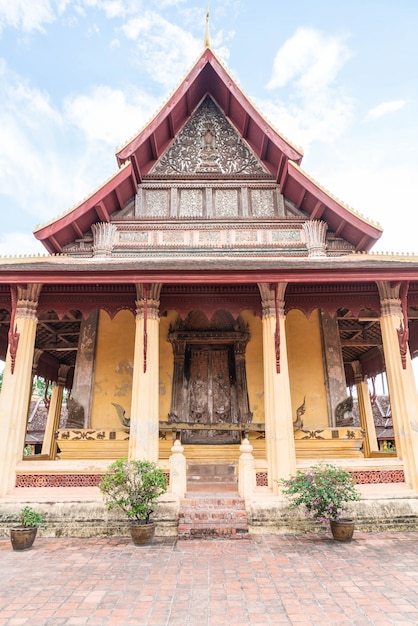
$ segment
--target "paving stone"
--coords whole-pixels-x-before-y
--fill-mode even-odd
[[[360,626],[413,626],[418,624],[418,532],[358,534],[350,544],[339,545],[327,536],[303,535],[274,535],[252,536],[245,542],[227,539],[196,539],[192,541],[177,541],[173,538],[157,538],[153,546],[139,548],[122,538],[58,539],[38,538],[33,548],[22,555],[13,551],[8,539],[0,540],[0,626],[66,626],[86,624],[92,626],[246,626],[255,624],[323,626],[327,625]]]

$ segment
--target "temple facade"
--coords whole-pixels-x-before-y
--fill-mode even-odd
[[[150,123],[117,152],[117,172],[80,204],[34,232],[50,255],[0,259],[0,354],[6,362],[0,399],[0,498],[20,487],[94,485],[109,461],[123,456],[157,461],[170,476],[170,493],[181,498],[188,491],[187,464],[228,464],[235,467],[240,495],[249,499],[260,490],[277,497],[277,480],[293,474],[299,465],[332,458],[352,470],[360,482],[403,482],[416,493],[418,489],[418,400],[410,358],[418,351],[418,257],[369,253],[382,230],[331,195],[301,168],[302,152],[271,127],[243,93],[208,46],[198,61]],[[54,382],[41,454],[23,458],[32,383],[35,374]],[[378,448],[368,381],[384,371],[387,379],[396,450],[389,453]],[[64,390],[68,389],[68,418],[65,428],[58,428]],[[353,395],[358,399],[359,423],[352,422]]]

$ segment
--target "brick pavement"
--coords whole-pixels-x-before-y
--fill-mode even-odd
[[[9,540],[0,539],[0,626],[119,625],[156,626],[243,626],[259,624],[334,625],[385,625],[409,626],[418,624],[418,532],[398,533],[357,534],[350,544],[339,544],[326,536],[310,535],[274,535],[254,536],[246,540],[209,540],[177,541],[172,538],[158,538],[151,547],[135,547],[125,538],[54,539],[38,537],[32,550],[20,553],[12,551]]]

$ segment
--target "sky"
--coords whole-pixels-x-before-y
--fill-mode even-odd
[[[139,131],[156,113],[203,51],[206,0],[0,0],[0,255],[28,254],[46,251],[32,234],[33,229],[75,206],[117,170],[115,150]],[[416,180],[418,175],[418,2],[414,0],[274,0],[213,0],[209,3],[211,47],[244,92],[278,131],[304,150],[303,169],[329,191],[357,211],[381,225],[385,232],[373,250],[418,253]]]

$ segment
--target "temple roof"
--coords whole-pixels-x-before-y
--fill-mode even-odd
[[[279,185],[281,193],[312,219],[321,219],[327,222],[333,232],[352,244],[356,250],[368,251],[381,235],[381,228],[354,211],[330,194],[301,169],[302,152],[269,124],[238,86],[210,48],[206,49],[172,95],[155,116],[142,130],[116,152],[119,171],[87,198],[64,214],[46,224],[35,229],[35,235],[51,253],[61,252],[65,246],[83,235],[96,221],[109,222],[113,214],[124,208],[127,202],[134,197],[137,187],[150,172],[156,163],[168,149],[204,98],[209,94],[221,111],[241,136],[264,167]]]

